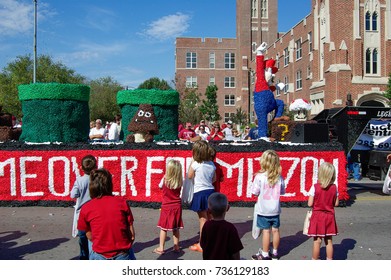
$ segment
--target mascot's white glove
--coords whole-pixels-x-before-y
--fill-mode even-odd
[[[266,52],[267,46],[267,44],[268,43],[264,42],[256,49],[256,54],[258,55],[262,55]]]
[[[277,87],[281,90],[283,90],[285,88],[285,84],[281,82],[277,84]]]

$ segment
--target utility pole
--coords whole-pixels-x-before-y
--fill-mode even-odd
[[[34,59],[33,64],[34,62],[33,69],[33,83],[36,83],[36,79],[37,61],[37,0],[33,0],[34,2],[34,36],[33,45]]]

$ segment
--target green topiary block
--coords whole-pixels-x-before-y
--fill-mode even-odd
[[[49,83],[36,83],[32,84],[20,85],[18,87],[19,101],[38,99],[63,100],[89,101],[90,91],[90,87],[85,85],[77,84],[71,84]]]
[[[39,143],[48,142],[84,142],[88,140],[89,132],[89,108],[88,104],[90,87],[84,85],[68,84],[58,84],[54,83],[48,84],[37,83],[39,84],[21,85],[18,87],[20,100],[22,104],[23,122],[23,126],[22,133],[19,139],[22,141]]]
[[[130,121],[138,110],[138,106],[141,104],[149,104],[153,105],[154,113],[158,119],[159,135],[154,136],[154,141],[163,141],[178,140],[178,123],[179,115],[178,111],[179,99],[179,93],[174,90],[142,89],[136,89],[134,90],[125,90],[117,92],[117,104],[121,107],[122,121],[122,128],[124,135],[124,140],[131,133],[127,129]]]

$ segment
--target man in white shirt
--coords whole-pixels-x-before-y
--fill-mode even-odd
[[[115,141],[119,141],[121,129],[121,116],[116,114],[114,122],[111,125],[108,134],[108,140]]]
[[[222,132],[223,132],[225,136],[225,140],[232,140],[234,139],[232,131],[233,123],[230,119],[227,123],[227,127],[222,130]]]
[[[105,130],[102,126],[102,121],[101,119],[97,119],[95,123],[96,123],[96,126],[91,129],[89,135],[90,140],[95,140],[93,141],[100,140],[104,140]]]

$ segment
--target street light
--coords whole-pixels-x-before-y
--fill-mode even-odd
[[[37,61],[37,0],[33,0],[34,2],[34,31],[33,50],[34,54],[33,67],[33,83],[36,83],[36,79]]]

